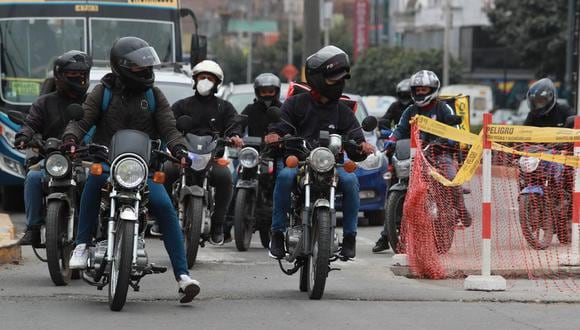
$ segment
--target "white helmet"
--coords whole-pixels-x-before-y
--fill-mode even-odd
[[[195,85],[195,77],[199,74],[203,72],[212,74],[218,78],[218,85],[222,83],[224,79],[223,69],[215,62],[210,60],[203,60],[194,66],[192,70],[192,76],[194,80]]]
[[[411,96],[415,104],[420,107],[424,106],[428,104],[435,99],[438,95],[440,86],[440,82],[436,74],[431,71],[425,70],[421,70],[413,75],[410,79]],[[416,95],[416,87],[430,87],[430,92],[425,95]]]

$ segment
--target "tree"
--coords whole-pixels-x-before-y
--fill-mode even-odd
[[[211,44],[211,48],[213,56],[211,59],[217,62],[221,66],[224,73],[224,83],[232,82],[237,84],[241,83],[245,83],[246,75],[246,58],[241,50],[236,47],[229,46],[221,39],[214,39]]]
[[[399,47],[382,46],[380,47],[367,49],[361,58],[358,59],[351,72],[352,79],[347,82],[347,89],[351,92],[363,95],[395,95],[395,91],[397,83],[418,71],[424,69],[434,71],[441,79],[442,75],[442,70],[443,52],[440,50],[419,50],[407,49]],[[461,80],[461,68],[458,62],[452,59],[450,60],[450,82],[455,83]]]
[[[488,16],[491,22],[493,34],[497,42],[510,49],[520,62],[528,67],[534,68],[538,77],[544,77],[550,75],[555,75],[557,79],[563,79],[565,67],[566,41],[566,17],[567,1],[539,0],[496,0],[494,9],[489,12]]]

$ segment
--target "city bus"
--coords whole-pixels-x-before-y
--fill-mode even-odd
[[[89,1],[73,0],[0,0],[0,200],[4,206],[22,205],[22,185],[25,174],[24,165],[24,154],[13,149],[13,141],[19,127],[8,119],[6,112],[12,110],[27,112],[31,104],[40,94],[44,80],[52,75],[52,66],[55,58],[66,51],[74,49],[84,51],[92,55],[95,66],[107,66],[110,47],[116,39],[125,36],[134,36],[142,38],[155,48],[161,61],[168,64],[183,63],[188,56],[191,65],[203,59],[206,53],[206,38],[197,34],[197,23],[195,15],[191,9],[183,8],[177,0],[93,0]],[[188,51],[184,50],[183,35],[190,35],[191,39],[187,40],[191,47]],[[190,31],[185,31],[184,26],[191,26]]]

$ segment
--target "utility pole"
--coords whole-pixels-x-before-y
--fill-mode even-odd
[[[294,58],[293,49],[294,27],[294,13],[291,9],[288,13],[288,40],[287,59],[287,63],[289,64],[293,64],[293,56]]]
[[[450,37],[450,32],[452,25],[451,0],[445,0],[444,9],[445,22],[444,29],[443,52],[443,86],[449,85],[449,59]]]
[[[573,86],[572,78],[573,64],[574,42],[575,25],[576,7],[576,0],[568,0],[568,13],[567,22],[568,34],[566,50],[565,82],[565,86],[566,96],[569,102],[571,101]]]
[[[303,0],[304,24],[304,44],[302,56],[303,61],[301,62],[305,63],[306,58],[320,49],[320,9],[320,5],[319,1],[311,0]]]
[[[253,0],[249,0],[248,11],[249,29],[248,33],[249,35],[249,43],[247,61],[247,72],[246,81],[248,84],[252,82],[252,75],[253,53]]]

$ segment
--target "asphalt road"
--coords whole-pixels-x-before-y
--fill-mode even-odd
[[[396,277],[389,269],[392,253],[372,254],[370,250],[380,231],[380,227],[360,227],[357,242],[357,259],[353,262],[333,264],[342,270],[330,272],[323,300],[312,301],[298,289],[298,275],[290,277],[279,271],[277,263],[268,257],[256,235],[248,252],[237,252],[233,243],[218,247],[207,247],[200,250],[199,260],[192,272],[192,276],[201,282],[201,293],[192,304],[182,305],[178,304],[177,287],[171,272],[144,277],[140,292],[129,292],[129,299],[121,313],[112,312],[107,308],[107,290],[99,291],[81,281],[74,281],[67,287],[55,287],[50,280],[46,265],[36,260],[29,246],[23,248],[22,264],[0,266],[0,329],[160,329],[366,329],[379,327],[385,329],[578,329],[580,321],[577,311],[580,297],[573,293],[547,291],[532,281],[511,281],[506,292],[492,293],[463,291],[461,280],[430,281]],[[146,245],[150,260],[157,264],[170,265],[161,241],[149,238]],[[18,228],[23,228],[23,214],[11,216]]]

